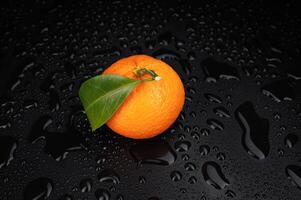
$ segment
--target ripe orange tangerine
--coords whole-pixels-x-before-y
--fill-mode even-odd
[[[121,135],[129,138],[138,139],[144,139],[153,137],[161,133],[170,127],[175,121],[183,108],[185,97],[185,93],[183,84],[179,76],[169,65],[162,61],[146,55],[135,55],[121,59],[114,63],[103,72],[103,74],[111,74],[118,75],[134,79],[144,79],[152,77],[148,74],[139,77],[134,73],[139,69],[146,69],[154,71],[160,78],[152,81],[147,81],[140,84],[134,89],[112,117],[107,123],[107,124],[112,130]]]

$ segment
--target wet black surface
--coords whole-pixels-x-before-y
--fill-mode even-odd
[[[301,22],[297,2],[268,4],[261,1],[239,2],[216,2],[185,4],[180,1],[161,3],[145,1],[103,3],[95,1],[78,2],[66,1],[33,1],[27,4],[10,1],[3,4],[0,9],[0,90],[1,94],[0,119],[0,200],[39,199],[105,199],[156,200],[185,199],[194,200],[229,199],[266,199],[297,200],[301,198],[301,83],[300,34]],[[139,53],[151,55],[170,64],[181,76],[186,88],[186,100],[184,108],[176,123],[165,133],[151,140],[143,141],[127,139],[117,135],[104,126],[93,136],[77,95],[80,84],[87,78],[100,73],[109,65],[120,58]]]

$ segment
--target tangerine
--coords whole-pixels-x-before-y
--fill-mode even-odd
[[[139,77],[136,74],[137,69],[146,69],[155,72],[160,78],[153,81],[147,81],[140,84],[134,89],[107,123],[108,126],[115,132],[126,137],[136,139],[144,139],[153,137],[167,130],[175,121],[183,108],[185,97],[185,93],[183,84],[179,76],[169,65],[162,61],[146,55],[134,55],[119,60],[114,63],[103,72],[103,74],[111,74],[118,75],[134,79],[145,79],[150,77],[149,73]]]

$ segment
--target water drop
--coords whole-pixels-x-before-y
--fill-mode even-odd
[[[268,135],[269,131],[269,123],[267,119],[262,118],[256,113],[252,103],[250,102],[245,102],[239,106],[235,112],[236,119],[237,119],[240,125],[243,130],[242,140],[242,144],[245,150],[252,156],[258,159],[264,159],[268,155],[270,146],[269,143]]]
[[[225,193],[225,196],[229,198],[233,198],[237,196],[236,195],[235,192],[231,190],[227,190]]]
[[[189,156],[188,154],[183,154],[182,157],[183,162],[184,161],[188,161],[190,157]]]
[[[198,132],[194,131],[192,132],[191,133],[191,137],[196,140],[199,140],[200,138],[200,136]]]
[[[196,167],[193,163],[189,162],[187,163],[185,163],[184,166],[185,170],[188,171],[193,171],[197,168]]]
[[[219,121],[215,119],[209,119],[208,118],[207,123],[210,127],[211,129],[221,131],[224,129],[224,125]]]
[[[99,188],[101,189],[97,189],[95,192],[95,196],[97,200],[109,200],[111,196],[109,192],[107,190],[103,189]]]
[[[133,157],[138,163],[143,164],[167,165],[170,165],[174,163],[176,159],[176,155],[175,153],[170,146],[165,140],[150,140],[148,141],[143,141],[139,142],[135,145],[130,148],[130,152]]]
[[[181,180],[182,178],[182,174],[178,171],[173,171],[172,173],[171,171],[170,177],[172,181],[176,182]]]
[[[222,99],[219,97],[213,94],[209,93],[204,93],[204,97],[209,101],[215,103],[222,103]]]
[[[146,182],[146,181],[145,177],[141,176],[140,177],[139,175],[138,180],[140,184],[145,184]]]
[[[225,109],[227,108],[222,107],[217,107],[213,109],[213,111],[217,116],[222,117],[230,118],[231,117],[229,111]]]
[[[24,101],[23,106],[26,110],[27,109],[36,108],[38,105],[37,101],[32,99],[28,99]]]
[[[118,174],[113,170],[109,169],[106,169],[102,171],[98,174],[98,180],[101,182],[111,183],[115,184],[119,184],[120,182],[120,178]]]
[[[116,196],[116,200],[124,200],[125,199],[123,195],[119,194]]]
[[[268,96],[271,96],[276,102],[280,102],[284,100],[290,101],[294,99],[296,94],[294,90],[290,84],[287,80],[280,80],[282,81],[277,81],[270,84],[265,85],[262,89],[262,93]]]
[[[38,178],[32,181],[25,187],[24,192],[24,200],[31,200],[46,199],[50,196],[53,189],[53,182],[48,178],[40,177],[42,178]]]
[[[228,185],[230,184],[223,173],[220,166],[216,163],[212,161],[210,161],[205,163],[204,163],[202,167],[202,173],[205,180],[207,184],[212,186],[217,189],[223,189]]]
[[[28,140],[33,143],[40,139],[45,139],[45,136],[47,133],[48,126],[52,124],[53,121],[51,117],[47,115],[43,115],[45,116],[40,117],[32,126],[30,133],[28,137]]]
[[[175,146],[176,151],[180,152],[184,152],[188,151],[191,145],[192,144],[188,141],[177,141],[174,146]]]
[[[240,78],[239,76],[236,68],[226,63],[223,63],[215,60],[211,58],[208,58],[201,62],[201,66],[203,66],[203,69],[206,76],[206,81],[211,82],[215,82],[220,79],[231,79],[240,80]]]
[[[274,113],[274,119],[276,120],[280,120],[281,119],[281,115],[278,113]]]
[[[188,180],[188,183],[193,184],[195,184],[197,182],[197,178],[195,176],[191,176]]]
[[[92,188],[92,180],[90,179],[85,179],[81,181],[79,187],[82,193],[83,192],[90,192]]]
[[[7,129],[11,127],[11,124],[9,120],[5,119],[0,119],[0,129]]]
[[[291,134],[293,133],[289,134],[285,137],[285,143],[286,147],[291,148],[298,142],[298,136],[295,134]]]
[[[210,147],[207,145],[201,145],[199,148],[199,150],[201,154],[201,156],[205,156],[209,154],[210,150]]]
[[[0,136],[0,169],[5,166],[8,166],[14,158],[14,154],[17,147],[17,140],[11,136]]]
[[[205,128],[204,128],[200,130],[201,135],[206,136],[208,136],[210,134],[210,130],[209,130]]]
[[[300,190],[301,188],[301,166],[294,165],[290,165],[288,166],[287,166],[285,170],[286,172],[286,174],[290,180],[291,180],[294,185],[296,185]]]
[[[225,154],[221,152],[220,152],[216,154],[217,159],[221,161],[224,160],[225,160]]]

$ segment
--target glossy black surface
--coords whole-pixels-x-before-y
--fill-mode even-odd
[[[171,200],[256,199],[301,200],[301,72],[300,41],[301,22],[297,2],[267,3],[260,1],[226,1],[190,3],[179,1],[168,1],[164,3],[153,1],[113,1],[109,3],[94,1],[37,1],[28,2],[2,2],[0,10],[0,92],[1,96],[0,117],[0,200],[41,199],[66,199]],[[92,134],[78,97],[79,86],[87,78],[100,73],[112,63],[120,58],[139,53],[151,55],[168,63],[179,73],[185,85],[186,99],[183,111],[174,125],[167,131],[154,139],[145,141],[127,139],[114,133],[105,126]]]

